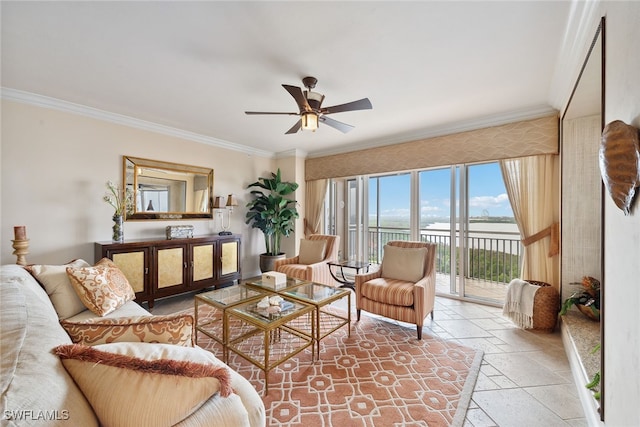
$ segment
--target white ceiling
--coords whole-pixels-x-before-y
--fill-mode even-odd
[[[571,7],[570,1],[498,1],[330,2],[326,1],[250,2],[16,2],[2,1],[2,88],[37,94],[201,135],[206,141],[277,153],[299,150],[312,156],[416,139],[434,134],[532,117],[551,111],[550,90]],[[283,134],[298,120],[292,116],[246,116],[243,111],[298,111],[294,100],[280,84],[302,86],[301,79],[309,74],[319,79],[315,90],[325,95],[324,107],[369,97],[374,109],[334,114],[332,118],[356,126],[348,135],[323,125],[314,133]]]

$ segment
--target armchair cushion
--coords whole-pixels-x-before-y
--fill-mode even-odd
[[[193,347],[194,317],[188,314],[176,314],[160,316],[143,316],[108,318],[103,317],[77,321],[65,319],[60,322],[71,338],[73,342],[89,346],[114,342],[133,342],[162,343]]]
[[[115,426],[174,425],[190,415],[212,396],[218,392],[223,398],[231,395],[230,374],[226,367],[207,351],[196,347],[191,348],[162,344],[136,343],[113,343],[89,347],[76,344],[57,346],[54,351],[62,360],[63,365],[78,385],[93,408],[102,425]]]
[[[414,303],[414,291],[415,283],[403,280],[382,278],[376,278],[363,283],[360,287],[360,292],[363,297],[376,302],[389,305],[411,307]]]
[[[384,254],[381,268],[382,276],[388,279],[395,279],[414,283],[420,280],[424,275],[424,264],[427,248],[406,248],[388,245],[384,245]]]
[[[326,240],[316,240],[300,239],[299,259],[299,263],[307,265],[317,263],[323,261],[325,257],[325,253],[327,242]]]

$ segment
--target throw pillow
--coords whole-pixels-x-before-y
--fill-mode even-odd
[[[59,356],[64,366],[92,406],[101,425],[114,427],[125,426],[144,426],[173,425],[180,422],[196,410],[207,400],[216,393],[225,398],[232,393],[230,374],[226,367],[210,353],[198,347],[182,347],[165,344],[135,343],[114,343],[89,347],[77,344],[57,346],[53,352]]]
[[[63,320],[60,322],[71,338],[72,342],[89,346],[114,342],[139,342],[172,344],[182,346],[193,347],[194,317],[188,314],[175,314],[160,316],[144,316],[109,318],[97,318],[78,321]]]
[[[68,267],[67,272],[70,281],[78,296],[85,306],[98,316],[104,316],[112,312],[127,302],[135,298],[135,294],[126,277],[115,264],[107,258],[103,258],[92,267],[86,267],[78,268]]]
[[[406,248],[388,245],[385,245],[383,259],[381,268],[383,277],[412,282],[417,282],[424,276],[424,262],[427,250],[426,248]]]
[[[66,270],[69,267],[73,268],[90,267],[90,264],[80,258],[63,265],[32,265],[25,267],[43,287],[48,295],[59,319],[66,319],[86,310],[85,306],[77,295],[67,275]]]
[[[307,265],[312,264],[319,262],[323,260],[325,256],[326,240],[315,240],[301,239],[300,243],[299,258],[299,263]]]

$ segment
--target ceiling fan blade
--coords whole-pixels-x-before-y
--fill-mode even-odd
[[[359,110],[372,109],[372,104],[368,98],[364,98],[359,100],[343,104],[322,108],[321,112],[324,114],[329,114],[341,112],[352,111]]]
[[[285,134],[293,134],[299,131],[301,127],[302,123],[302,119],[298,120],[294,126],[288,130]]]
[[[299,115],[299,113],[287,112],[261,112],[249,111],[245,111],[245,114],[250,115],[295,115]]]
[[[283,84],[282,86],[288,91],[295,100],[301,112],[311,111],[312,110],[300,87]]]
[[[347,124],[341,122],[324,116],[319,116],[319,121],[340,131],[344,133],[347,133],[354,128],[354,126]]]

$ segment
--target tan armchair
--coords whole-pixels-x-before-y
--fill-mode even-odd
[[[418,340],[422,339],[422,329],[425,317],[430,313],[432,320],[435,301],[435,271],[436,245],[431,243],[404,241],[391,241],[385,246],[382,264],[379,271],[355,275],[355,284],[357,319],[360,320],[361,309],[363,310],[389,318],[404,322],[416,324]]]
[[[315,234],[310,236],[305,240],[301,240],[300,245],[300,251],[298,255],[294,257],[275,261],[274,266],[275,271],[283,273],[290,277],[306,280],[331,286],[336,286],[337,284],[331,276],[327,262],[338,260],[338,252],[340,240],[340,236]],[[322,243],[324,243],[324,247],[322,249]]]

